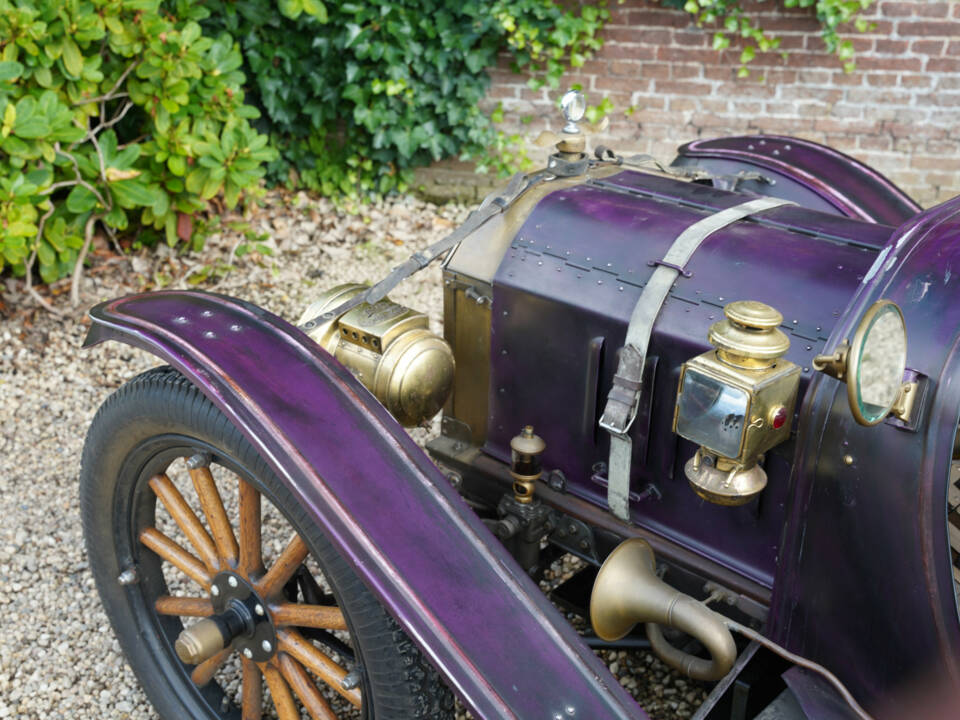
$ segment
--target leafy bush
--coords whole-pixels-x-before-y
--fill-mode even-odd
[[[568,11],[552,0],[398,0],[376,3],[353,2],[282,6],[285,16],[273,11],[273,0],[207,0],[210,15],[203,23],[208,33],[230,32],[242,44],[251,98],[264,112],[258,127],[269,134],[280,155],[269,167],[270,179],[319,190],[328,195],[352,195],[401,189],[409,185],[414,167],[454,155],[488,161],[488,148],[506,145],[480,107],[490,83],[486,69],[496,64],[498,54],[505,46],[517,69],[533,72],[532,85],[557,87],[565,65],[579,65],[601,43],[596,34],[609,14],[604,8],[589,5]]]
[[[245,103],[240,51],[229,35],[205,36],[197,22],[205,13],[185,0],[161,8],[159,0],[0,0],[0,270],[7,266],[20,276],[38,259],[40,277],[48,283],[75,270],[75,279],[98,223],[109,234],[138,223],[162,232],[170,244],[177,243],[179,219],[204,207],[207,200],[222,192],[227,205],[233,206],[263,175],[262,163],[275,157],[264,136],[254,131],[247,121],[260,113]],[[180,235],[188,235],[189,222],[180,222]]]

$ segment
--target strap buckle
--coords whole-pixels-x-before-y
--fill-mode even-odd
[[[638,413],[640,392],[642,381],[643,356],[637,348],[628,344],[622,349],[617,371],[613,378],[612,384],[603,413],[598,423],[600,428],[617,437],[626,437]]]

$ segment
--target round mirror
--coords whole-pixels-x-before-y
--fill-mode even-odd
[[[904,321],[900,308],[890,300],[879,300],[871,306],[860,322],[849,349],[847,372],[848,395],[852,412],[858,423],[865,425],[879,424],[889,413],[899,394],[905,369],[907,341]]]

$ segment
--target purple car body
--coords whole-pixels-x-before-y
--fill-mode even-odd
[[[779,177],[774,189],[804,206],[783,206],[719,231],[695,254],[657,319],[651,344],[653,368],[634,429],[631,526],[611,520],[603,527],[613,536],[643,535],[669,562],[720,579],[765,612],[767,637],[833,670],[867,708],[880,709],[902,683],[937,668],[960,683],[960,636],[945,515],[949,467],[960,413],[959,360],[960,199],[922,213],[883,177],[841,155],[789,138],[773,139],[805,153],[802,159],[749,156],[750,139],[685,145],[683,159],[712,158],[723,172],[760,168]],[[197,291],[162,291],[97,305],[87,346],[114,339],[146,349],[183,372],[244,432],[394,617],[420,646],[477,718],[642,718],[646,716],[392,417],[347,370],[294,326],[248,303]],[[695,221],[745,200],[744,194],[632,170],[552,191],[536,204],[503,255],[492,282],[489,418],[481,456],[505,464],[516,429],[530,423],[547,442],[546,467],[561,469],[586,521],[605,511],[604,473],[595,466],[608,455],[608,438],[595,427],[634,303],[672,239]],[[695,447],[669,430],[680,364],[708,348],[707,329],[730,299],[757,299],[781,309],[792,345],[786,358],[803,367],[794,438],[770,453],[766,465],[770,485],[760,499],[737,509],[710,505],[689,491],[681,468]],[[811,369],[812,358],[849,336],[866,308],[882,296],[900,304],[909,334],[907,368],[923,393],[915,420],[862,428],[852,420],[842,384]],[[786,680],[802,700],[813,680],[795,673]],[[385,524],[382,517],[399,512],[406,522]]]

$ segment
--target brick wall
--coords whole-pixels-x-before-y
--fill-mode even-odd
[[[737,80],[739,47],[719,53],[711,49],[712,29],[697,27],[686,12],[669,10],[650,0],[627,0],[622,4],[611,3],[612,18],[604,30],[605,46],[594,58],[565,78],[565,84],[580,83],[593,105],[606,95],[615,106],[608,132],[590,140],[624,151],[645,152],[670,161],[678,145],[696,138],[748,133],[790,134],[830,145],[882,171],[925,207],[960,194],[960,2],[953,0],[878,0],[869,12],[877,27],[869,33],[849,33],[857,53],[857,70],[845,74],[838,59],[824,50],[817,23],[810,10],[785,10],[779,0],[755,3],[749,10],[760,15],[762,26],[782,37],[781,48],[790,52],[786,61],[777,53],[761,54],[751,63],[752,77]],[[561,122],[554,103],[557,92],[528,90],[524,77],[512,74],[505,63],[492,71],[493,84],[487,101],[503,103],[506,119],[502,129],[533,137],[544,128],[560,130]],[[444,181],[452,181],[459,169],[453,164],[437,169]]]

